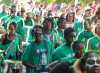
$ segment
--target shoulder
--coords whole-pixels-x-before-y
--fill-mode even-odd
[[[60,45],[58,48],[57,47],[54,51],[54,53],[61,52],[65,49],[65,44]]]

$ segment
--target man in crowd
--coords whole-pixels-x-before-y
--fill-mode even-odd
[[[45,70],[47,66],[51,61],[52,46],[51,45],[48,41],[43,39],[43,34],[42,27],[38,25],[37,25],[33,28],[32,33],[32,34],[34,38],[33,42],[29,44],[25,50],[25,51],[23,55],[23,60],[22,58],[23,63],[26,67],[26,73],[37,73]]]
[[[75,33],[73,29],[71,28],[66,28],[64,31],[64,35],[65,43],[64,43],[54,50],[53,54],[52,58],[53,56],[53,61],[56,61],[61,62],[66,61],[72,63],[73,63],[75,59],[74,54],[72,47],[72,42],[74,41]]]

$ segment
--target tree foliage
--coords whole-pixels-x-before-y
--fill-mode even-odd
[[[10,6],[12,4],[12,0],[1,0],[0,4],[4,4],[8,6]]]

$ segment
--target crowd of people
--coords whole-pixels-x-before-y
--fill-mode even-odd
[[[26,9],[22,7],[18,10],[16,9],[16,5],[12,4],[10,8],[8,8],[3,4],[1,5],[0,20],[0,73],[100,73],[100,3],[96,3],[94,0],[92,3],[88,4],[88,6],[84,7],[81,6],[81,4],[74,5],[68,5],[64,3],[62,4],[53,4],[51,8],[50,8],[48,4],[36,2],[32,8],[32,2],[27,2],[30,6],[30,8]]]

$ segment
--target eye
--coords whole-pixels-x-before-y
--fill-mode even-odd
[[[96,64],[100,64],[100,60],[95,61],[98,63]]]
[[[88,60],[87,63],[88,64],[93,65],[91,64],[95,64],[95,61],[93,60]]]

